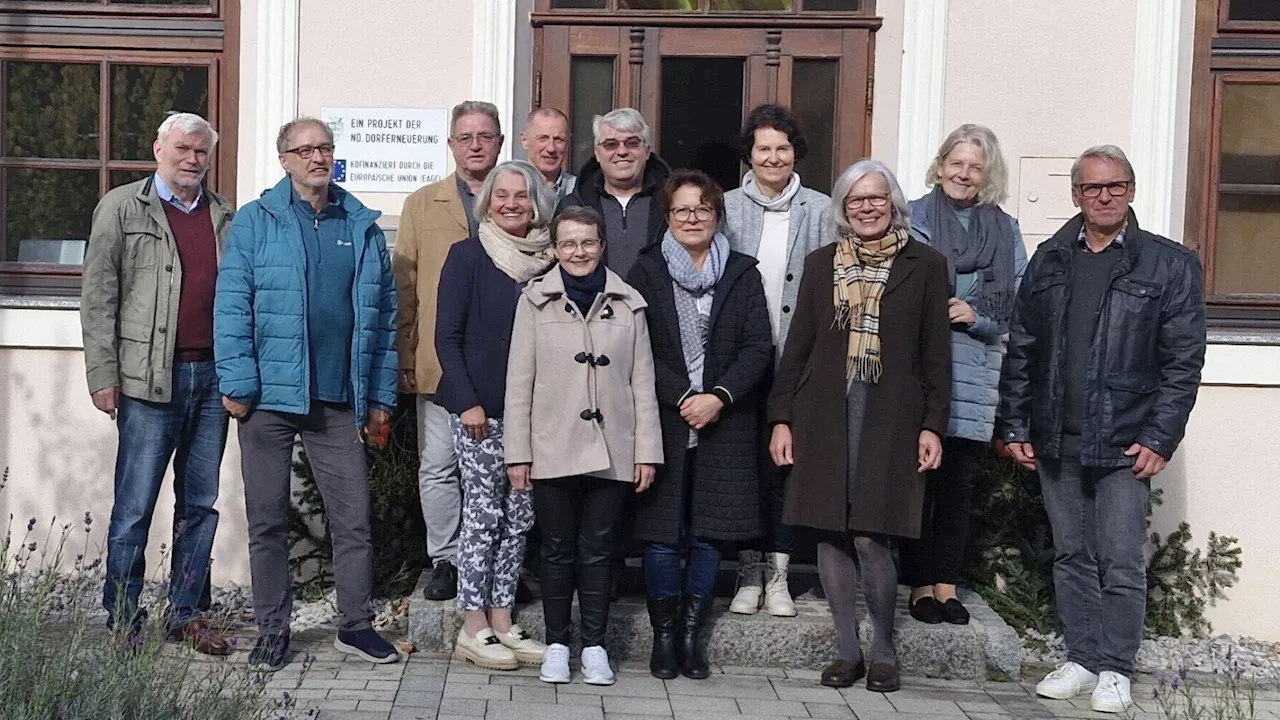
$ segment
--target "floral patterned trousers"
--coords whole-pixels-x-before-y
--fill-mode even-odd
[[[482,611],[492,608],[508,609],[514,607],[516,590],[526,546],[526,534],[533,525],[534,515],[531,492],[513,490],[506,476],[502,435],[502,420],[487,419],[487,437],[477,442],[468,436],[458,416],[450,414],[449,422],[460,471],[462,490],[462,521],[458,545],[458,607],[465,611]]]

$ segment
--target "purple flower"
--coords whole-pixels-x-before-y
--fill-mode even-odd
[[[36,542],[32,541],[33,542],[28,543],[27,547],[28,551],[33,552],[36,550],[37,546]]]
[[[30,532],[33,530],[36,524],[36,518],[32,517],[29,521],[27,527],[27,531]]]
[[[84,518],[83,522],[86,527],[92,525],[93,521],[92,515],[89,511],[85,511]]]

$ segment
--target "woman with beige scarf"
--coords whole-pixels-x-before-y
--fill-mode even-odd
[[[845,688],[865,677],[869,691],[890,692],[901,686],[892,637],[897,595],[897,577],[888,542],[895,537],[919,537],[925,484],[922,472],[938,468],[948,420],[950,377],[947,262],[939,253],[909,237],[909,208],[892,172],[878,161],[861,160],[846,170],[834,184],[830,217],[835,243],[809,254],[785,348],[769,400],[770,454],[779,466],[793,466],[786,489],[784,522],[818,530],[818,569],[837,631],[838,658],[822,672],[821,684]],[[873,630],[869,663],[863,660],[858,637],[855,600],[860,578]]]
[[[503,447],[504,397],[512,329],[518,302],[525,283],[549,269],[554,259],[548,226],[556,200],[533,166],[521,161],[502,162],[490,174],[477,198],[475,213],[480,220],[477,236],[452,245],[442,269],[437,302],[436,349],[444,373],[434,401],[447,410],[461,477],[463,505],[458,557],[458,603],[465,616],[455,647],[455,657],[487,669],[514,670],[521,664],[541,664],[545,647],[512,622],[515,591],[534,514],[527,479],[507,476]]]

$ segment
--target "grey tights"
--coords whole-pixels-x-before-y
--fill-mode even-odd
[[[836,628],[839,658],[855,664],[861,659],[861,648],[858,633],[856,601],[859,575],[864,585],[865,599],[872,630],[870,663],[897,664],[893,641],[893,630],[897,597],[897,573],[886,538],[857,534],[850,536],[833,535],[818,543],[817,554],[819,576],[826,595]]]

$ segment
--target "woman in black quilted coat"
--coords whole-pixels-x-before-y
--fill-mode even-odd
[[[723,192],[708,176],[694,169],[673,172],[663,190],[669,228],[663,240],[643,250],[627,279],[646,299],[666,462],[649,492],[639,498],[634,524],[636,537],[647,543],[644,562],[648,607],[655,637],[650,670],[655,677],[672,678],[679,672],[695,680],[707,677],[710,671],[699,640],[712,604],[712,587],[720,561],[720,542],[754,539],[761,534],[756,461],[760,454],[760,383],[773,358],[772,333],[762,282],[753,257],[730,251],[727,239],[717,230],[724,220]],[[688,561],[682,574],[681,549],[687,549]]]

